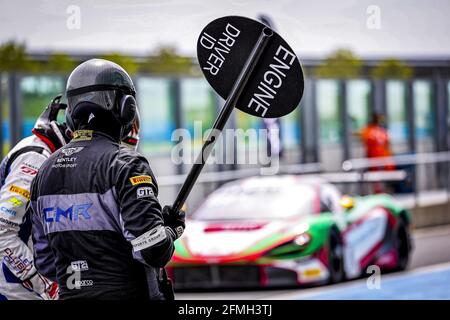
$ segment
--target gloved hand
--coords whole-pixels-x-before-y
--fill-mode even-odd
[[[57,283],[50,280],[43,276],[38,273],[37,272],[34,276],[27,280],[22,283],[24,287],[34,292],[38,295],[45,300],[58,300],[58,287]]]
[[[185,227],[185,212],[182,210],[177,211],[173,210],[172,206],[165,206],[162,211],[163,218],[164,220],[164,224],[165,226],[170,228],[175,232],[176,238],[177,240],[183,234]]]

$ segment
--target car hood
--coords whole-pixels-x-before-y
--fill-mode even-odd
[[[284,221],[279,220],[275,221],[189,221],[183,236],[176,244],[176,249],[173,262],[199,262],[214,263],[227,262],[256,259],[269,250],[274,247],[291,240],[299,234],[299,227],[304,229],[308,228],[298,220],[294,220]]]

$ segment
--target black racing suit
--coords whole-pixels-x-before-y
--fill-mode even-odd
[[[157,198],[158,190],[155,178],[146,159],[136,152],[127,148],[121,148],[116,140],[103,133],[86,130],[67,145],[52,155],[42,166],[32,185],[31,196],[35,266],[42,274],[57,281],[60,287],[60,299],[81,298],[114,299],[162,299],[156,280],[156,269],[164,266],[171,259],[174,249],[175,234],[172,229],[164,226],[160,205]]]

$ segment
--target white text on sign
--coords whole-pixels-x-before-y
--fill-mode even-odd
[[[247,106],[247,107],[255,110],[255,112],[260,112],[262,117],[264,117],[277,93],[277,89],[281,87],[283,83],[283,78],[286,78],[287,71],[289,71],[295,60],[296,56],[281,45],[280,44],[273,58],[274,63],[269,64],[269,69],[264,73],[263,78],[257,86],[258,91],[254,93]]]
[[[234,44],[240,33],[240,30],[228,23],[223,33],[222,31],[222,36],[217,40],[212,36],[205,32],[201,35],[200,44],[205,48],[212,51],[209,56],[206,62],[207,66],[203,67],[203,69],[210,72],[210,74],[214,76],[217,75],[226,58]]]

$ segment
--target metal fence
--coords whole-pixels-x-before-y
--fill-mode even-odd
[[[431,200],[450,203],[450,152],[438,152],[434,153],[413,154],[379,158],[360,158],[347,160],[342,163],[342,170],[335,172],[324,172],[321,163],[316,163],[280,166],[277,175],[290,174],[300,175],[304,177],[319,177],[338,186],[342,193],[359,195],[370,194],[377,191],[372,187],[376,184],[382,184],[382,192],[394,194],[398,197],[407,197],[413,200],[412,207],[420,206],[420,196],[422,195],[426,202]],[[197,194],[194,200],[190,200],[190,208],[195,208],[208,194],[227,182],[262,175],[259,168],[215,172],[203,172],[196,183],[202,186],[196,190],[202,194]],[[186,176],[186,174],[163,176],[158,178],[159,184],[162,188],[171,188],[175,190],[183,183]],[[385,166],[394,166],[386,171]]]

